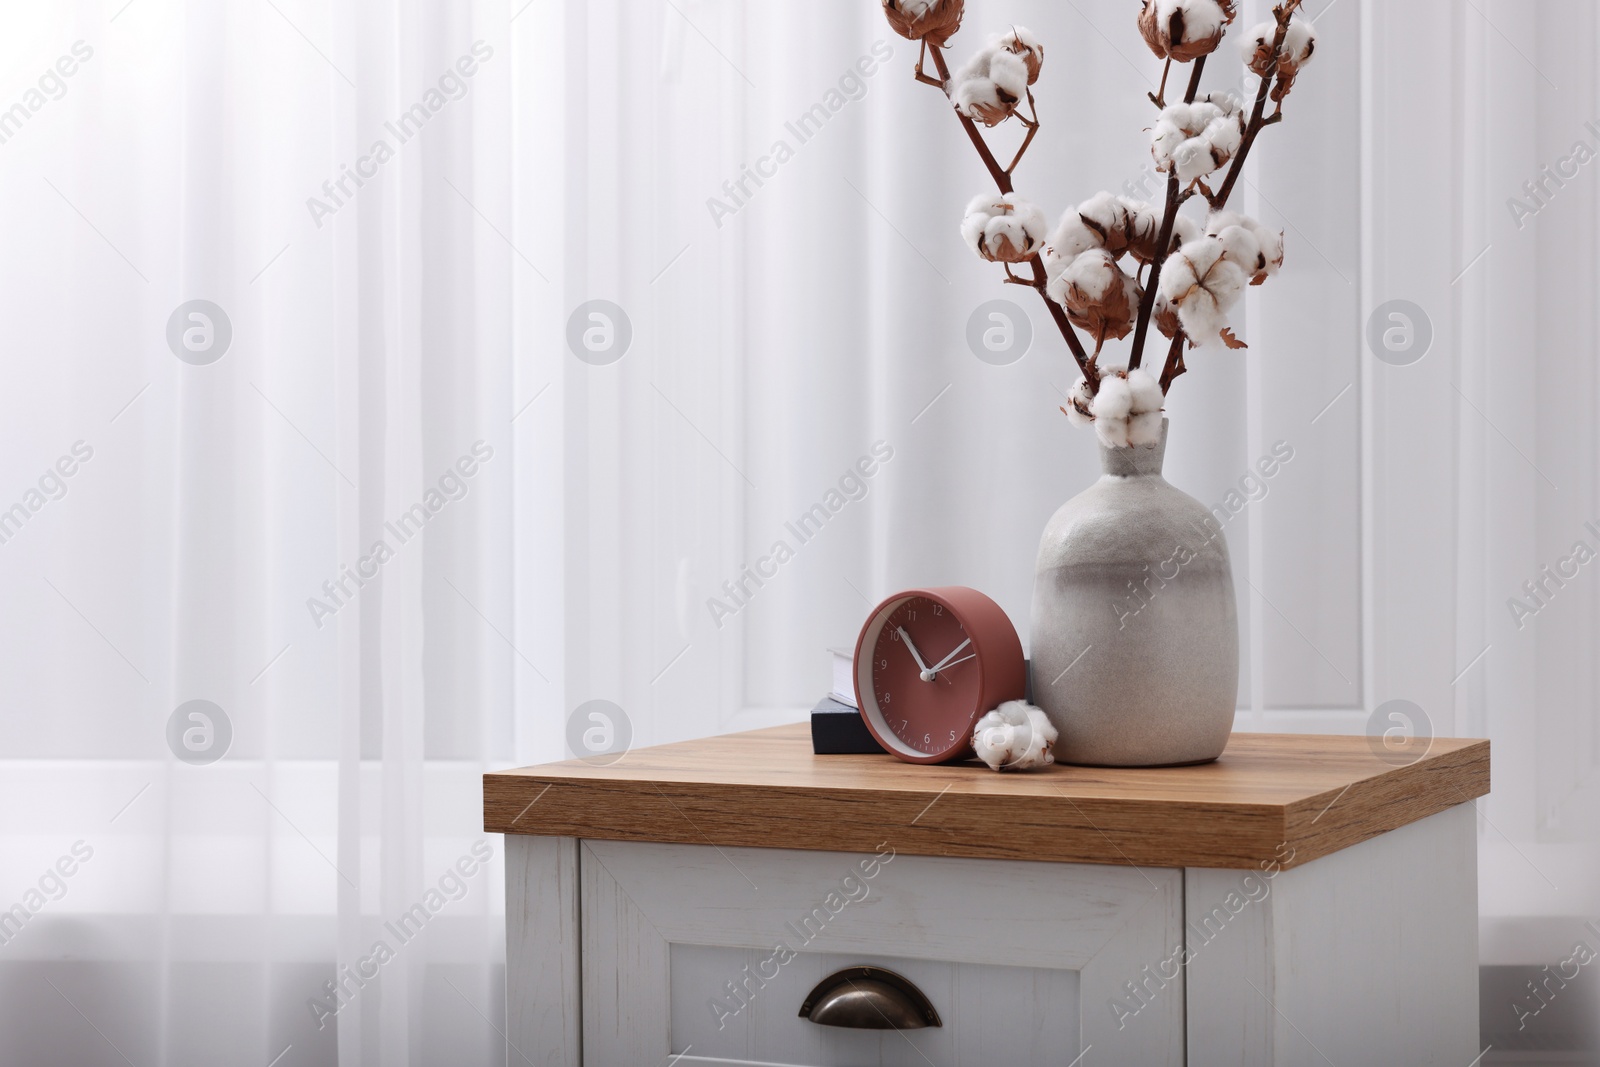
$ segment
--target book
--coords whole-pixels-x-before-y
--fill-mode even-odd
[[[853,651],[843,648],[835,647],[828,649],[830,658],[832,675],[831,689],[829,695],[832,699],[853,708],[858,707],[854,681]]]
[[[814,754],[877,754],[885,752],[867,728],[858,709],[834,699],[830,696],[824,696],[811,712],[811,728]]]

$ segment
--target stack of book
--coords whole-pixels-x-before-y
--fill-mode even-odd
[[[884,751],[867,728],[859,712],[854,685],[853,654],[843,649],[829,649],[832,683],[830,692],[819,701],[810,715],[814,754],[876,754]]]

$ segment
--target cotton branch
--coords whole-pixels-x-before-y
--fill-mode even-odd
[[[1220,210],[1225,206],[1236,182],[1241,174],[1245,161],[1256,138],[1262,129],[1282,120],[1282,102],[1281,97],[1271,117],[1264,117],[1265,107],[1274,78],[1280,76],[1275,64],[1261,78],[1252,112],[1238,151],[1235,155],[1223,184],[1215,194],[1207,194],[1206,198],[1213,211]],[[1281,53],[1293,13],[1302,0],[1287,0],[1273,9],[1278,28],[1273,43],[1273,56]]]
[[[1032,279],[1015,279],[1034,288],[1046,305],[1093,393],[1098,383],[1098,373],[1093,360],[1085,349],[1063,308],[1047,296],[1048,277],[1039,254],[1035,254],[1027,261],[1032,269]],[[988,147],[972,119],[957,110],[956,115],[989,173],[1002,193],[1011,193],[1013,189],[1011,174],[1037,127],[1036,114],[1028,135],[1009,168],[1002,168]],[[916,69],[917,80],[938,85],[942,89],[950,82],[950,73],[941,48],[924,42],[925,49],[931,55],[940,80],[936,82],[922,72],[920,58]]]
[[[1141,301],[1128,363],[1129,370],[1141,366],[1142,353],[1153,309],[1163,261],[1168,253],[1177,214],[1182,201],[1176,166],[1169,175],[1164,215],[1156,246],[1157,255],[1152,258],[1149,275]],[[1185,103],[1192,103],[1197,94],[1207,56],[1202,56],[1195,60],[1185,95]]]

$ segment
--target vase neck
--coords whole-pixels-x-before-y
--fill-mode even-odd
[[[1108,475],[1126,476],[1160,476],[1162,471],[1169,422],[1163,417],[1159,439],[1153,444],[1128,447],[1108,447],[1103,444],[1099,446],[1103,472]]]

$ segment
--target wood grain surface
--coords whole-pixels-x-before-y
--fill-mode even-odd
[[[635,750],[609,766],[577,760],[484,774],[485,831],[587,839],[872,852],[884,844],[906,854],[1179,867],[1248,868],[1275,861],[1291,868],[1489,793],[1490,746],[1487,740],[1439,738],[1417,742],[1408,762],[1375,753],[1368,737],[1236,733],[1219,761],[1191,767],[1122,769],[1056,765],[1036,772],[998,774],[976,762],[929,766],[905,764],[887,755],[813,755],[806,723]]]

